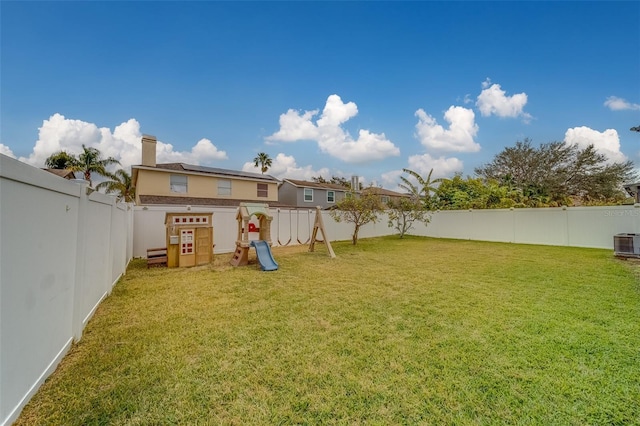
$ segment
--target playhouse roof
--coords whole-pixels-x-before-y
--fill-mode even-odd
[[[242,217],[250,217],[254,215],[258,216],[262,215],[268,218],[271,218],[271,215],[269,213],[269,208],[268,204],[260,203],[240,203],[238,215]]]

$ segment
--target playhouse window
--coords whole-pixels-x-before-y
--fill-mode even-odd
[[[219,197],[220,196],[230,196],[231,194],[231,180],[225,180],[219,179],[218,181],[218,185],[217,189]]]
[[[307,202],[312,202],[313,200],[313,189],[309,188],[304,188],[304,201]]]
[[[268,197],[268,184],[260,183],[258,183],[257,186],[257,197]]]
[[[170,188],[171,192],[180,193],[187,193],[188,183],[187,176],[181,175],[170,175]]]

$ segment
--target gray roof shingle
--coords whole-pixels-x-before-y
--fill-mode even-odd
[[[204,173],[224,176],[245,178],[275,182],[279,182],[279,180],[270,175],[240,171],[202,166],[179,163],[163,163],[155,165],[157,169],[192,172]]]
[[[282,180],[288,182],[297,187],[317,188],[322,189],[338,190],[348,192],[350,189],[338,184],[326,183],[322,183],[306,181],[289,179]]]

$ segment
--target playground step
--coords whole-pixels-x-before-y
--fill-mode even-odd
[[[236,249],[232,258],[229,263],[233,266],[240,266],[247,265],[248,263],[248,254],[249,248],[247,247],[236,246]]]

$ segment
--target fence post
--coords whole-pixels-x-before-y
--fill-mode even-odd
[[[73,181],[81,186],[80,196],[78,206],[77,243],[76,247],[75,260],[76,258],[73,292],[72,334],[75,341],[79,341],[82,337],[83,325],[82,296],[86,272],[85,274],[86,255],[85,257],[86,245],[88,216],[88,191],[90,190],[88,181],[78,179]]]

